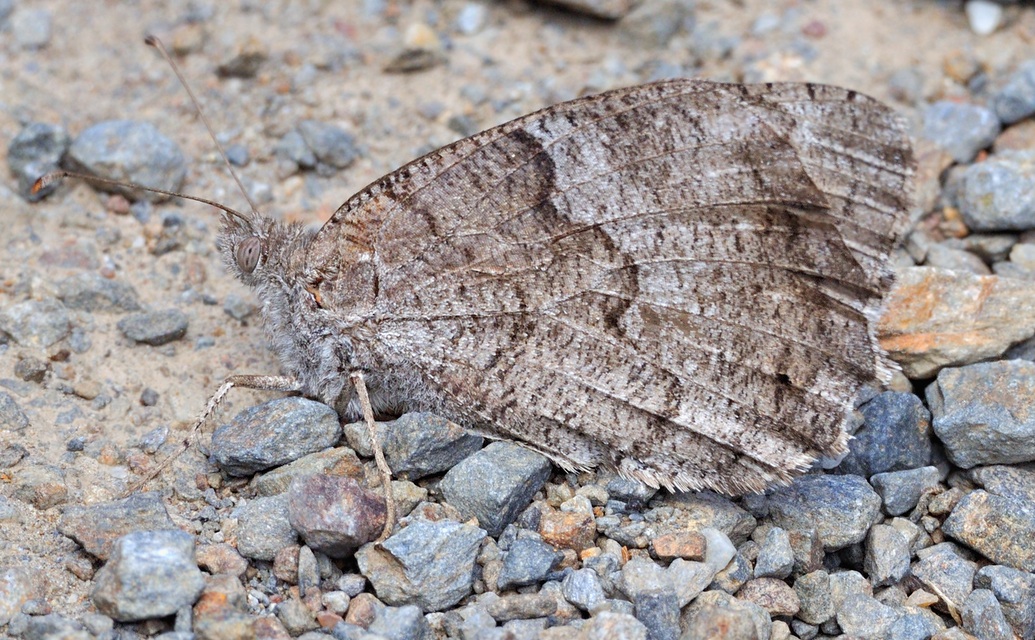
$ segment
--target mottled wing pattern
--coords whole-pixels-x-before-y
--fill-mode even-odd
[[[318,235],[310,253],[325,282],[335,282],[335,260],[360,248],[372,249],[377,291],[366,312],[350,320],[386,359],[417,371],[451,401],[459,417],[491,434],[524,442],[571,469],[606,465],[656,486],[741,493],[789,478],[821,454],[844,450],[843,421],[860,384],[886,377],[889,370],[868,329],[890,280],[884,265],[905,224],[913,157],[895,114],[872,99],[833,87],[789,84],[742,86],[682,80],[643,85],[557,105],[453,144],[409,164],[348,201]],[[321,289],[328,306],[349,317],[348,291]]]

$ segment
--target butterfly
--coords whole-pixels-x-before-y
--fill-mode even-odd
[[[283,376],[233,376],[236,386],[295,391],[334,406],[347,421],[361,416],[361,401],[349,375],[361,374],[375,413],[432,411],[489,437],[517,441],[570,470],[607,468],[655,487],[741,494],[790,480],[818,458],[846,451],[845,422],[861,385],[887,381],[895,367],[876,344],[873,327],[892,280],[888,257],[907,226],[915,164],[903,122],[889,107],[851,90],[814,84],[740,85],[681,79],[624,88],[551,106],[427,154],[369,185],[346,202],[319,230],[225,210],[219,245],[226,264],[257,295],[272,348],[283,364]]]

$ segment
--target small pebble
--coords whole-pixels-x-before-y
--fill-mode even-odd
[[[967,0],[964,6],[965,13],[972,31],[979,36],[986,36],[995,32],[1002,24],[1004,13],[1002,5],[991,0]]]
[[[1000,131],[999,119],[994,112],[983,106],[945,101],[940,101],[931,105],[924,111],[922,136],[940,145],[951,153],[957,163],[966,163],[972,161],[979,151],[990,146]]]
[[[76,137],[68,151],[68,159],[77,169],[105,178],[133,183],[168,191],[179,191],[185,178],[187,168],[185,155],[173,141],[162,134],[151,123],[125,120],[103,122],[92,126]],[[145,200],[156,202],[168,199],[165,195],[129,188],[106,186],[106,190],[114,190],[133,200]]]
[[[41,8],[37,9],[20,8],[13,13],[9,30],[14,36],[16,42],[21,48],[33,50],[45,47],[49,44],[52,36],[52,17],[49,11]]]
[[[177,309],[168,309],[163,311],[145,312],[136,313],[126,316],[117,323],[118,328],[126,338],[138,343],[160,346],[183,338],[186,334],[188,327],[188,320],[185,314]]]
[[[70,146],[71,140],[67,132],[61,126],[40,122],[33,122],[24,126],[8,145],[7,160],[11,174],[17,178],[19,195],[28,201],[33,202],[40,200],[57,189],[58,183],[52,183],[36,193],[31,192],[36,180],[46,174],[58,169],[62,158]]]

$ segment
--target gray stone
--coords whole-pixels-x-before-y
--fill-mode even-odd
[[[962,557],[953,543],[941,543],[918,552],[919,560],[913,563],[911,569],[912,573],[928,590],[946,601],[946,604],[958,609],[972,590],[973,580],[977,568],[975,563]]]
[[[321,164],[332,171],[347,168],[360,156],[360,152],[352,135],[335,125],[312,120],[304,120],[299,123],[298,130],[309,149],[311,149],[317,161],[317,169],[321,170]]]
[[[107,560],[116,541],[126,534],[137,531],[174,529],[175,525],[158,493],[147,492],[133,494],[121,500],[84,506],[74,505],[66,508],[57,525],[58,531],[76,541],[87,552],[101,560]]]
[[[24,630],[17,635],[26,640],[89,640],[91,637],[82,624],[63,615],[51,613],[46,615],[30,616]],[[12,620],[12,627],[16,627],[16,622]],[[8,629],[13,635],[14,629]]]
[[[117,327],[125,337],[135,342],[156,346],[160,346],[183,338],[186,334],[188,327],[188,320],[185,314],[177,309],[167,309],[162,311],[142,312],[134,313],[123,318],[117,323]]]
[[[940,480],[940,473],[937,467],[931,466],[876,474],[870,478],[870,483],[881,497],[884,505],[884,510],[888,515],[897,516],[908,512],[915,508],[922,494],[931,489],[937,487]]]
[[[686,617],[685,633],[681,636],[681,640],[712,640],[720,638],[724,640],[760,640],[752,615],[747,610],[731,608],[710,604],[696,609],[691,615]]]
[[[950,152],[956,162],[965,163],[972,161],[979,151],[990,146],[1000,131],[1000,123],[994,112],[983,106],[944,101],[939,101],[927,107],[923,114],[922,136],[936,143]]]
[[[13,488],[10,495],[14,498],[30,504],[40,510],[45,510],[64,503],[68,500],[68,487],[65,480],[66,472],[58,467],[46,464],[31,464],[19,465],[14,475]]]
[[[849,442],[850,453],[838,467],[839,472],[866,477],[879,473],[922,467],[930,463],[932,448],[931,437],[931,416],[919,398],[913,394],[888,391],[880,394],[860,407],[865,422]]]
[[[77,169],[109,179],[137,184],[168,191],[179,191],[186,176],[186,158],[178,146],[149,123],[125,120],[101,122],[88,128],[77,137],[68,151],[67,158]],[[154,202],[164,200],[168,196],[130,188],[106,186],[108,190],[116,190],[132,200],[146,200]]]
[[[301,134],[296,128],[285,134],[274,146],[273,150],[276,157],[295,166],[296,171],[300,168],[314,168],[317,161],[314,153],[308,146]]]
[[[21,48],[33,50],[45,47],[49,44],[52,36],[52,16],[48,10],[41,8],[18,8],[11,17],[10,31],[14,36],[16,42]]]
[[[545,580],[547,575],[558,565],[563,558],[563,554],[552,546],[533,537],[519,538],[512,543],[504,556],[502,567],[497,583],[500,591],[512,588],[537,584]]]
[[[342,446],[319,451],[304,456],[287,464],[273,468],[255,477],[252,484],[258,496],[272,496],[287,491],[292,481],[303,476],[327,473],[333,475],[344,475],[356,478],[363,477],[363,465],[356,453],[351,448]]]
[[[641,595],[661,590],[670,591],[678,596],[680,609],[699,595],[715,576],[715,570],[705,563],[689,561],[677,558],[666,569],[646,558],[633,558],[622,567],[619,588],[634,604]]]
[[[465,35],[472,35],[481,30],[484,25],[487,18],[487,10],[485,6],[474,2],[468,2],[462,6],[455,20],[455,25],[458,32]]]
[[[84,272],[65,278],[57,283],[58,296],[67,308],[96,312],[110,312],[137,311],[141,308],[136,291],[130,284],[106,278],[95,272]]]
[[[648,638],[652,640],[677,640],[680,636],[680,609],[678,596],[671,590],[659,589],[652,591],[640,593],[634,602],[635,617],[648,629]]]
[[[378,438],[388,463],[396,477],[414,480],[449,470],[461,461],[481,449],[484,439],[480,436],[470,433],[455,423],[430,413],[408,413],[393,421],[377,423]],[[369,429],[363,422],[345,425],[343,429],[349,444],[360,454],[368,457],[373,455],[369,439]]]
[[[836,617],[837,622],[844,634],[850,637],[864,639],[878,639],[883,638],[893,623],[902,615],[893,608],[883,604],[872,597],[861,594],[854,594],[846,598],[837,612]]]
[[[195,561],[193,536],[179,530],[135,531],[122,537],[114,545],[109,561],[96,573],[91,598],[98,610],[118,621],[124,622],[163,617],[175,613],[181,608],[191,606],[203,590],[205,583],[203,576]]]
[[[839,571],[829,575],[830,597],[834,613],[840,610],[845,599],[853,595],[862,595],[873,596],[872,586],[868,580],[857,571],[849,570],[847,571]]]
[[[908,574],[910,565],[910,547],[907,538],[895,528],[889,525],[877,524],[872,527],[867,537],[866,544],[866,552],[864,568],[874,586],[880,586],[896,584]]]
[[[235,294],[228,294],[224,300],[223,309],[226,314],[239,321],[243,322],[255,314],[257,307],[252,301]]]
[[[906,607],[899,617],[887,628],[886,637],[896,640],[927,640],[937,633],[946,630],[946,625],[938,615],[931,610],[913,607]]]
[[[26,567],[10,566],[0,566],[0,626],[7,625],[12,618],[19,613],[26,602],[44,596],[44,585],[38,580],[35,572]]]
[[[749,512],[726,497],[707,490],[697,492],[663,493],[652,504],[679,509],[679,524],[689,531],[702,531],[708,528],[713,528],[725,534],[734,545],[739,545],[746,541],[757,526],[757,520]]]
[[[356,556],[361,572],[371,583],[382,601],[393,606],[415,604],[425,611],[440,611],[453,606],[472,591],[474,580],[474,566],[485,532],[477,527],[448,520],[432,522],[422,519],[414,519],[407,526],[387,539],[380,547],[370,544],[361,547]]]
[[[555,613],[557,606],[556,600],[540,593],[529,593],[525,594],[511,594],[497,597],[488,604],[486,611],[498,622],[506,622],[511,620],[539,618],[549,616]]]
[[[677,558],[671,562],[666,571],[666,576],[673,587],[679,599],[679,608],[684,607],[701,593],[714,580],[716,573],[714,566],[706,562],[687,561],[681,558]]]
[[[1031,544],[1035,536],[1035,505],[994,495],[982,490],[975,490],[965,495],[942,525],[945,534],[969,546],[994,562],[1029,572],[1035,571],[1035,545]]]
[[[686,17],[688,10],[687,4],[678,0],[653,0],[655,1],[637,3],[620,22],[620,30],[625,39],[636,46],[648,49],[659,49],[664,47],[680,29]]]
[[[933,415],[934,430],[945,447],[947,457],[954,464],[965,469],[984,464],[1005,464],[1035,460],[1035,415],[1029,415],[1028,408],[1035,403],[1035,362],[1023,360],[1011,360],[975,364],[942,370],[935,383],[927,388],[927,399]]]
[[[952,270],[969,272],[978,275],[990,275],[992,271],[985,262],[975,254],[965,250],[951,247],[943,243],[936,243],[928,247],[924,264],[928,266]]]
[[[59,301],[50,298],[41,300],[30,300],[13,305],[0,312],[0,332],[8,334],[18,345],[38,350],[47,348],[68,336],[72,328],[67,310]]]
[[[648,629],[633,616],[628,614],[603,611],[586,622],[580,629],[577,640],[608,640],[619,637],[623,640],[647,640]]]
[[[787,532],[778,527],[772,527],[767,532],[761,544],[754,568],[754,578],[769,577],[783,579],[790,575],[794,565],[794,555]]]
[[[1014,635],[994,594],[990,591],[985,589],[976,589],[968,595],[961,608],[962,626],[966,631],[984,640],[1014,640]]]
[[[233,515],[238,519],[237,536],[237,550],[244,557],[257,560],[272,561],[280,549],[297,543],[297,534],[290,524],[288,512],[288,499],[286,493],[274,496],[255,498],[234,510]]]
[[[771,519],[775,525],[787,530],[802,530],[815,529],[827,551],[834,551],[862,541],[870,527],[879,520],[881,500],[864,478],[852,475],[810,475],[799,478],[789,485],[775,489],[767,501]]]
[[[963,176],[959,198],[960,212],[968,228],[974,231],[986,231],[1025,230],[1035,226],[1035,149],[999,152],[983,162],[968,167]]]
[[[771,617],[765,609],[754,603],[738,599],[720,591],[709,591],[702,594],[692,603],[681,611],[681,628],[690,629],[699,612],[707,608],[714,607],[734,613],[726,619],[732,618],[738,614],[745,614],[749,616],[755,627],[755,637],[759,639],[770,638],[773,624]],[[739,623],[735,623],[734,629],[742,629]]]
[[[742,553],[737,553],[724,569],[716,573],[710,588],[715,589],[719,589],[727,593],[732,594],[736,593],[741,587],[745,583],[752,578],[754,574],[751,562]]]
[[[288,491],[288,515],[291,526],[310,547],[333,558],[343,558],[349,556],[362,545],[377,538],[385,526],[386,506],[382,496],[361,486],[354,478],[316,474],[295,478]]]
[[[27,428],[30,424],[29,419],[22,409],[18,402],[8,393],[0,391],[0,428],[12,431],[20,431]],[[11,464],[0,465],[0,466],[9,467],[15,465]]]
[[[980,568],[974,577],[974,586],[978,589],[987,589],[991,591],[1001,606],[1004,615],[1014,632],[1024,640],[1035,638],[1035,574],[1004,566],[990,565]]]
[[[606,488],[609,498],[620,501],[634,508],[645,505],[657,494],[658,490],[648,486],[638,480],[617,476],[610,479],[607,483]]]
[[[998,117],[1005,124],[1013,124],[1035,114],[1035,60],[1030,60],[1025,63],[1008,79],[1006,83],[994,96],[992,103]]]
[[[831,619],[835,614],[832,597],[830,578],[829,574],[823,570],[818,570],[798,577],[794,583],[794,589],[798,597],[800,606],[796,617],[812,625],[819,625]]]
[[[971,479],[990,493],[1015,500],[1035,502],[1035,469],[1030,465],[993,465],[985,467],[978,467],[971,470],[970,475]]]
[[[800,609],[800,602],[796,592],[785,581],[774,578],[756,578],[747,582],[736,594],[738,599],[756,604],[764,609],[772,616],[795,616]]]
[[[314,552],[308,545],[304,545],[299,549],[298,560],[298,582],[299,592],[303,594],[311,587],[319,587],[320,581],[320,577],[318,563]]]
[[[460,511],[466,518],[475,517],[490,536],[498,536],[508,524],[512,523],[518,515],[529,503],[533,495],[543,487],[551,469],[549,461],[540,454],[510,442],[497,441],[465,459],[447,472],[439,486],[446,501]]]
[[[316,621],[314,612],[309,609],[305,604],[295,598],[288,598],[277,606],[276,613],[277,617],[291,636],[300,636],[306,632],[316,629],[319,625]]]
[[[70,138],[62,126],[39,122],[33,122],[24,126],[9,144],[7,158],[11,174],[17,179],[19,196],[31,202],[39,201],[57,188],[54,182],[33,195],[32,188],[36,180],[46,174],[59,169],[60,161],[70,145]]]
[[[429,625],[420,608],[412,605],[399,607],[385,607],[379,610],[367,630],[370,634],[376,634],[390,640],[421,640],[432,637]]]
[[[590,612],[604,601],[606,597],[598,575],[593,569],[585,568],[570,572],[562,582],[563,593],[566,600],[583,611]]]
[[[217,428],[212,436],[211,457],[220,468],[232,475],[245,475],[291,462],[334,445],[340,437],[341,429],[336,412],[327,405],[300,397],[288,397],[272,400],[240,412],[230,423]]]

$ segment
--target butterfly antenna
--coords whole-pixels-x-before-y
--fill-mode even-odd
[[[54,183],[66,177],[76,178],[89,182],[150,192],[193,201],[209,205],[219,209],[230,215],[238,218],[247,223],[251,222],[249,217],[227,206],[214,201],[203,198],[187,195],[177,192],[169,191],[118,180],[109,179],[78,172],[62,170],[46,174],[36,180],[30,192],[35,195]]]
[[[157,36],[149,34],[145,38],[145,43],[155,48],[169,65],[189,96],[195,109],[207,130],[226,166],[252,211],[253,217],[258,217],[259,213],[255,204],[247,192],[229,160],[222,146],[219,142],[199,102],[187,81],[161,41]],[[188,198],[193,200],[204,201],[197,198]],[[219,207],[226,211],[225,207]]]

